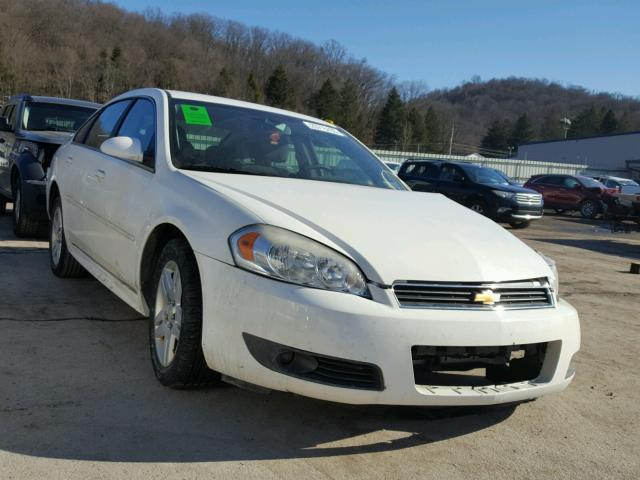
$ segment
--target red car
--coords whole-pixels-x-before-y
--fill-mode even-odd
[[[617,191],[614,189],[608,188],[593,178],[579,175],[553,174],[533,175],[523,186],[543,194],[545,208],[554,209],[559,212],[570,210],[579,211],[583,218],[593,218],[603,211],[603,200]]]

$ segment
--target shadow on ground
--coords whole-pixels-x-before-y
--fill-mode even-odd
[[[532,240],[584,249],[599,253],[624,257],[636,260],[640,259],[640,245],[623,241],[623,237],[616,237],[616,239],[574,239],[552,238],[532,238]]]
[[[516,408],[512,405],[480,408],[408,408],[369,406],[344,406],[276,392],[264,395],[225,385],[207,390],[181,391],[164,388],[156,381],[150,365],[146,322],[92,278],[62,280],[51,275],[45,248],[24,244],[16,245],[0,240],[0,289],[4,298],[0,305],[0,327],[3,333],[0,351],[0,449],[9,452],[46,458],[128,462],[193,462],[324,457],[399,450],[452,438],[490,427],[508,418]]]

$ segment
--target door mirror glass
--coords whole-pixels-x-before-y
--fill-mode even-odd
[[[11,126],[8,122],[7,118],[3,117],[0,117],[0,131],[4,131],[8,132],[11,131]]]
[[[106,140],[101,144],[100,149],[102,153],[121,159],[131,161],[142,163],[143,159],[143,153],[140,140],[134,138],[122,136],[118,136]]]

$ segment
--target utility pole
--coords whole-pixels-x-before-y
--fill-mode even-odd
[[[451,132],[449,146],[448,154],[451,155],[452,153],[452,147],[455,129],[455,121],[452,121]]]

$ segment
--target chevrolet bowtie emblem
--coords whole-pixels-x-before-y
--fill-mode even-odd
[[[493,305],[498,302],[499,302],[500,298],[500,294],[496,293],[491,290],[485,290],[480,293],[476,293],[473,300],[474,303],[481,303],[484,305]]]

